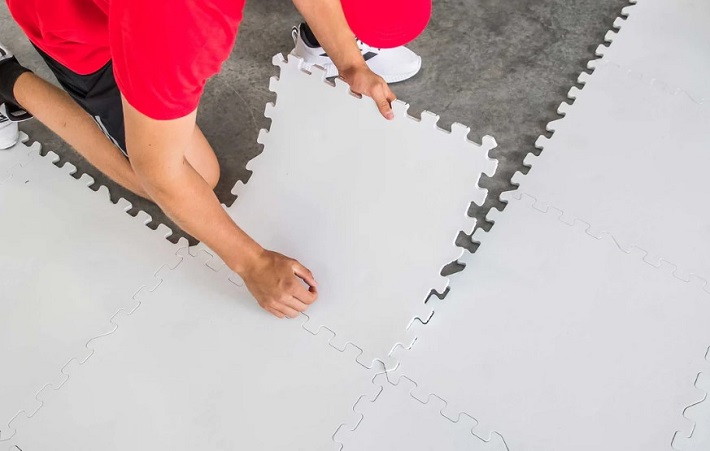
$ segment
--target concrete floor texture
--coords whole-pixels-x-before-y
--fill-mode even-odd
[[[490,191],[483,209],[475,208],[468,213],[482,220],[489,207],[500,206],[499,193],[511,189],[510,176],[523,168],[522,161],[526,154],[535,151],[534,140],[545,131],[545,124],[559,117],[556,110],[589,61],[594,58],[594,51],[628,2],[621,0],[573,0],[457,1],[442,0],[433,2],[433,15],[425,32],[409,46],[423,58],[423,69],[413,79],[392,85],[397,96],[411,105],[408,113],[415,115],[425,109],[440,115],[440,126],[447,128],[453,121],[471,126],[470,138],[478,142],[483,135],[494,135],[499,145],[491,155],[501,161],[495,177],[483,180],[482,185]],[[229,192],[238,180],[246,181],[250,175],[245,164],[262,150],[256,139],[259,129],[268,128],[269,122],[263,114],[265,104],[275,98],[268,88],[268,79],[277,73],[270,59],[276,52],[288,53],[293,46],[289,29],[301,20],[294,6],[286,0],[260,0],[247,2],[236,46],[219,74],[209,81],[198,110],[198,123],[218,155],[222,170],[216,193],[222,203],[230,205],[236,197]],[[132,214],[141,209],[152,216],[151,228],[163,223],[178,230],[157,206],[136,196],[107,179],[40,123],[33,121],[21,125],[31,138],[43,144],[43,151],[52,150],[79,168],[75,176],[87,173],[96,179],[98,186],[107,185],[114,201],[122,197],[133,203]],[[45,78],[54,81],[52,75],[12,19],[4,2],[0,8],[0,39],[11,48],[21,62]],[[470,240],[461,237],[459,244],[473,250]],[[176,232],[170,240],[187,235]]]

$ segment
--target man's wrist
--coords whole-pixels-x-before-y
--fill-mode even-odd
[[[341,68],[338,67],[340,77],[350,84],[352,84],[352,81],[356,74],[360,73],[364,71],[370,71],[370,69],[367,65],[363,59],[359,62],[354,62]]]
[[[238,246],[232,249],[238,249],[237,252],[232,251],[225,261],[228,267],[241,276],[242,275],[255,265],[255,263],[266,250],[253,240],[252,239],[250,244]]]

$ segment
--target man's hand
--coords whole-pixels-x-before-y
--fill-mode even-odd
[[[310,26],[319,42],[338,69],[341,77],[349,84],[354,92],[371,97],[376,103],[380,111],[385,118],[390,119],[394,117],[391,107],[391,102],[396,98],[384,80],[372,72],[366,64],[361,52],[356,43],[356,39],[344,16],[340,0],[293,0],[294,4]]]
[[[353,92],[366,95],[373,99],[382,115],[389,120],[394,119],[394,114],[391,107],[391,103],[396,97],[387,84],[384,79],[374,73],[365,65],[341,72],[341,77],[350,85]]]
[[[262,308],[280,318],[286,317],[295,318],[317,299],[317,285],[311,271],[295,260],[275,252],[264,250],[240,275],[248,288]]]

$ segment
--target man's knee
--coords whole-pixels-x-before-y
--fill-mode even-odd
[[[213,190],[216,186],[220,177],[220,166],[214,151],[198,127],[196,127],[191,147],[186,154],[186,159],[208,184]]]
[[[216,189],[215,188],[219,181],[220,177],[220,167],[218,161],[215,160],[214,163],[209,164],[204,170],[205,171],[201,175],[203,178],[212,189]]]

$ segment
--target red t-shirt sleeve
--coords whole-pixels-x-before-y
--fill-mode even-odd
[[[109,39],[115,79],[120,90],[130,105],[147,116],[159,120],[182,118],[196,109],[207,79],[217,73],[233,48],[245,0],[111,0],[109,14]]]

